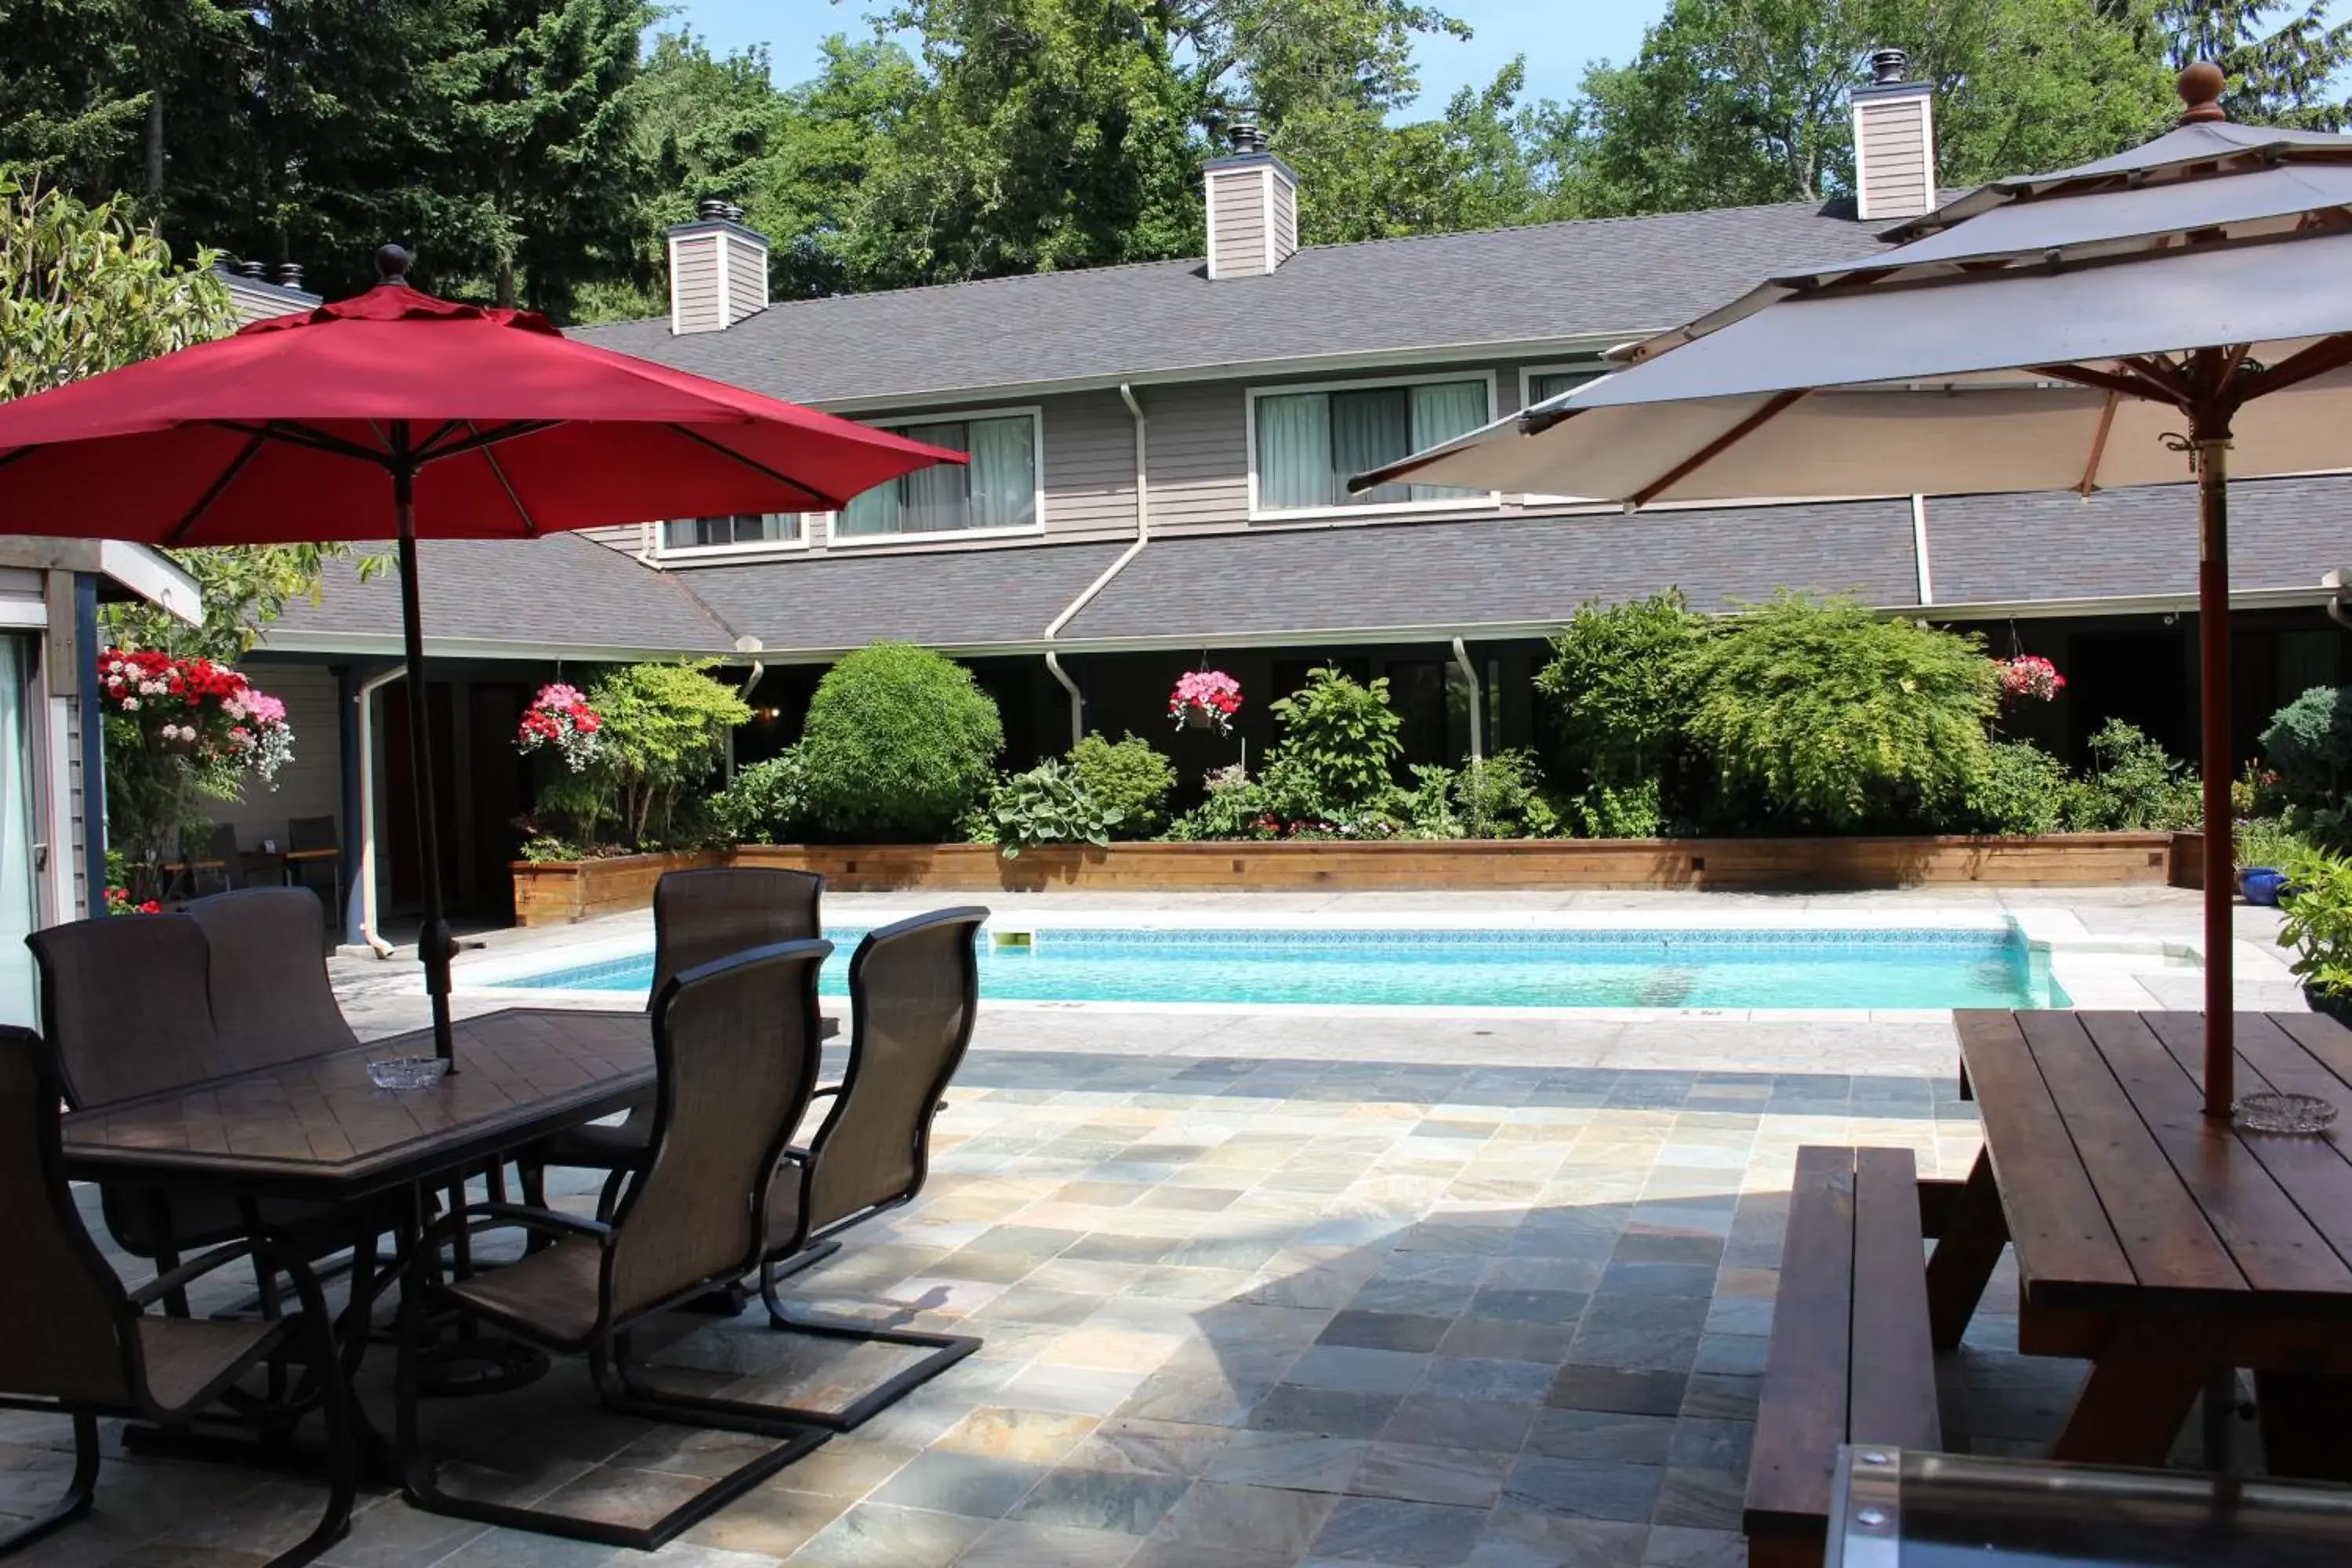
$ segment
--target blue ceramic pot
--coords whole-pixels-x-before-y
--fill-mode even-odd
[[[2286,879],[2284,874],[2276,868],[2258,867],[2245,868],[2241,875],[2241,889],[2249,904],[2270,907],[2278,905],[2280,892]]]

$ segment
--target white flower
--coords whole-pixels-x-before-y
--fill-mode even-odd
[[[140,703],[138,697],[127,697],[123,698],[122,706],[126,710],[135,710],[139,709]]]

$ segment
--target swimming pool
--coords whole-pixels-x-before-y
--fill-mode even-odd
[[[1451,1006],[1750,1009],[1922,1009],[2065,1005],[2043,952],[2031,948],[2014,929],[1822,930],[1167,930],[1045,928],[982,934],[981,993],[992,1000]],[[572,967],[510,975],[492,984],[502,987],[643,993],[651,980],[647,951]],[[839,952],[820,978],[826,995],[845,993],[846,958],[864,931],[829,929]]]

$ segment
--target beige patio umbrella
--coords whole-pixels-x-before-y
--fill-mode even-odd
[[[2233,1100],[2227,479],[2352,468],[2352,137],[2234,125],[2223,120],[2221,71],[2202,62],[2182,72],[2180,125],[2137,150],[2072,170],[1990,184],[1880,236],[1898,247],[1837,267],[1774,279],[1722,310],[1616,354],[1632,366],[1454,441],[1351,480],[1354,489],[1400,481],[1647,503],[1777,496],[1836,498],[2103,488],[2198,479],[2206,972],[2206,1111],[2226,1117]]]

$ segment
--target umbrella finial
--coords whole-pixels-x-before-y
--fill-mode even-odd
[[[2177,80],[2177,89],[2186,107],[2179,118],[2182,125],[2226,121],[2228,115],[2219,101],[2227,88],[2227,79],[2220,68],[2210,61],[2200,60],[2192,63],[2181,71]]]
[[[379,286],[408,286],[406,275],[414,260],[409,250],[397,243],[388,243],[379,248],[375,258],[379,278]]]

